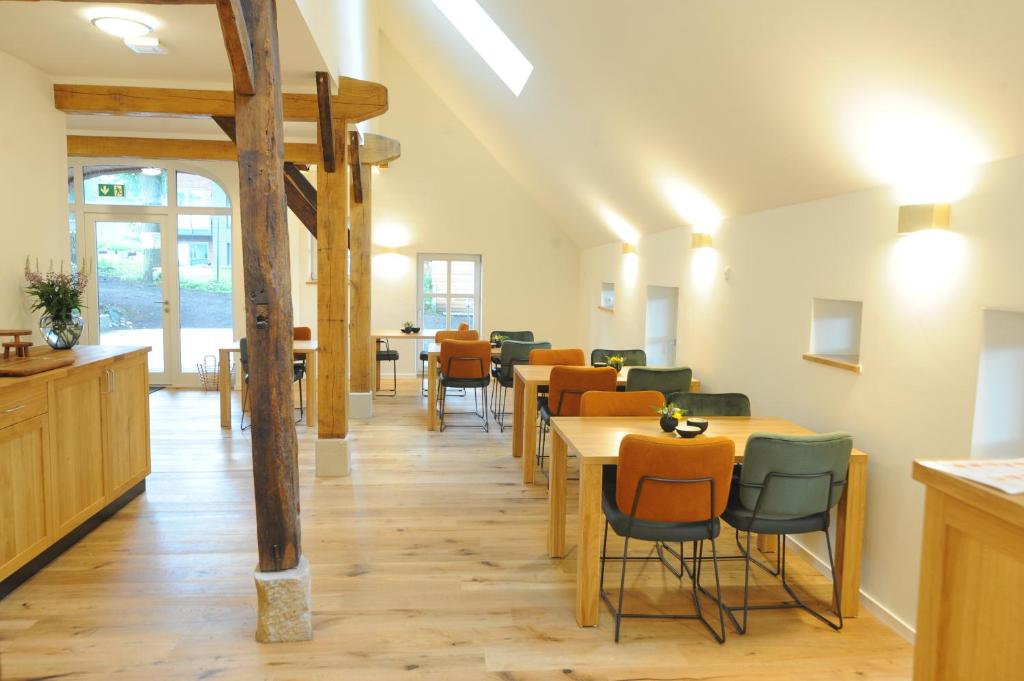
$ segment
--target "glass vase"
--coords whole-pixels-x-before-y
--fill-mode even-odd
[[[39,328],[48,345],[55,350],[70,349],[78,343],[84,329],[85,322],[78,308],[58,319],[47,313],[43,314],[39,322]]]

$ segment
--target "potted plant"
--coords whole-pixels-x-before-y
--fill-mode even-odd
[[[508,336],[500,334],[492,334],[491,339],[491,345],[494,347],[501,347],[502,343],[506,340],[508,340]]]
[[[402,333],[409,334],[418,333],[420,328],[413,325],[412,321],[405,321],[403,324],[401,329]]]
[[[613,367],[616,371],[620,371],[623,367],[624,363],[624,358],[619,355],[612,355],[606,358],[607,365]]]
[[[84,292],[87,285],[87,277],[84,264],[77,272],[63,273],[63,262],[59,273],[50,271],[44,274],[39,271],[38,261],[35,270],[31,269],[28,258],[26,259],[25,278],[28,283],[25,290],[34,299],[31,306],[32,312],[43,311],[39,324],[40,331],[48,344],[54,349],[68,349],[77,344],[84,329],[84,319],[81,314]]]
[[[680,407],[674,403],[669,403],[663,407],[658,408],[656,411],[661,416],[660,425],[664,432],[673,432],[687,413],[687,410]]]

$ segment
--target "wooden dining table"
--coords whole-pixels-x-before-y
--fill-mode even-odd
[[[317,344],[316,340],[304,341],[295,340],[293,344],[293,353],[303,355],[306,360],[307,399],[305,409],[305,422],[307,426],[316,425],[317,393]],[[231,393],[233,388],[231,380],[230,363],[232,354],[240,353],[239,342],[219,349],[218,383],[220,402],[220,419],[222,428],[228,429],[232,427]],[[243,406],[247,390],[247,383],[242,379],[241,384]]]
[[[577,455],[580,465],[576,595],[575,606],[576,619],[579,626],[597,626],[599,610],[600,540],[602,528],[602,466],[617,463],[620,443],[627,434],[638,433],[676,439],[675,433],[663,433],[656,417],[555,417],[551,419],[551,461],[549,479],[548,553],[551,558],[564,558],[566,551],[566,471],[569,452]],[[867,454],[855,449],[852,453],[846,485],[838,506],[835,533],[835,578],[840,585],[842,613],[846,618],[858,615],[860,571],[867,479]],[[752,433],[808,434],[812,431],[780,418],[766,417],[712,417],[704,437],[726,436],[735,442],[737,463],[742,461],[747,440]]]
[[[524,483],[533,483],[535,476],[535,464],[538,442],[538,429],[537,399],[540,388],[549,386],[552,365],[516,365],[514,373],[513,428],[512,448],[514,457],[522,457],[522,474]],[[620,369],[616,386],[625,386],[631,366]],[[690,388],[690,392],[699,392],[702,384],[698,378],[692,378]]]

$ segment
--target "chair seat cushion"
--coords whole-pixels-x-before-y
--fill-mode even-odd
[[[293,367],[293,381],[298,381],[305,377],[305,368],[304,364],[301,365],[297,363]],[[246,380],[248,380],[248,376],[246,376]]]
[[[660,522],[641,520],[633,520],[631,528],[628,514],[621,511],[616,502],[615,466],[605,466],[602,494],[602,505],[604,513],[613,530],[620,536],[650,541],[683,542],[717,538],[722,525],[717,517],[710,522]]]
[[[753,512],[746,509],[731,500],[729,505],[724,512],[722,517],[731,526],[739,530],[765,534],[796,534],[820,531],[825,531],[827,524],[827,515],[822,513],[800,518],[784,518],[769,516],[760,516],[753,522]]]
[[[538,409],[546,408],[548,404],[548,395],[538,395],[537,402]]]
[[[377,361],[397,361],[399,358],[399,354],[397,350],[387,350],[383,351],[377,351],[376,356]]]
[[[548,423],[552,415],[549,409],[548,403],[546,397],[544,401],[539,407],[539,416],[543,422]]]
[[[425,362],[429,359],[429,355],[428,351],[424,350],[419,353],[419,360],[423,362]]]
[[[486,376],[482,378],[451,378],[442,376],[440,380],[442,386],[449,388],[479,388],[486,387],[490,381],[490,376]]]

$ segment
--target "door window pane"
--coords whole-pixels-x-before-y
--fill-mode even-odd
[[[164,371],[163,310],[160,227],[159,223],[126,221],[96,221],[96,226],[100,345],[140,345],[153,347],[148,357],[150,372]]]
[[[423,300],[423,307],[421,319],[421,327],[425,329],[444,329],[448,328],[447,317],[447,298],[443,296],[425,296]]]
[[[451,313],[450,322],[451,328],[457,328],[460,324],[465,323],[471,328],[475,328],[475,300],[471,297],[453,297],[450,300]]]
[[[451,293],[467,295],[471,296],[475,294],[476,286],[476,265],[474,261],[454,260],[451,263]]]
[[[77,223],[75,213],[71,212],[69,216],[70,257],[70,268],[72,272],[77,271],[78,265]]]
[[[177,205],[183,207],[216,207],[225,208],[230,207],[229,199],[223,189],[215,181],[200,175],[184,172],[176,172],[176,185]]]
[[[84,199],[86,203],[99,204],[157,206],[168,206],[167,171],[159,168],[120,166],[85,166],[83,170],[84,180]]]
[[[428,260],[423,262],[422,284],[424,293],[447,293],[448,289],[448,261],[444,260]],[[445,328],[443,327],[427,327],[430,328]]]
[[[74,190],[74,171],[73,167],[69,167],[68,170],[67,182],[68,190],[68,200],[70,204],[75,203]]]
[[[228,215],[179,215],[178,220],[177,257],[179,282],[180,368],[183,373],[196,373],[198,364],[202,363],[206,355],[217,357],[219,348],[229,346],[233,339],[231,242],[231,221]]]

